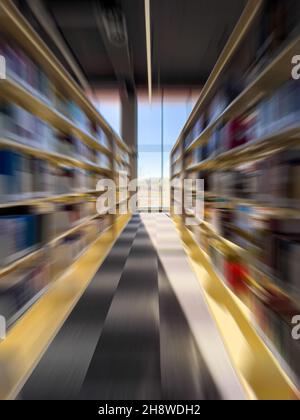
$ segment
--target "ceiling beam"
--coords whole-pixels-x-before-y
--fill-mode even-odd
[[[150,0],[144,0],[145,6],[145,20],[146,42],[146,46],[147,64],[148,86],[148,90],[149,102],[151,102],[152,98],[152,56],[151,35],[151,17],[150,4]]]
[[[51,16],[46,9],[43,3],[39,0],[27,0],[27,4],[36,18],[47,34],[54,43],[68,64],[84,90],[89,92],[90,88],[88,81],[85,76],[81,70],[69,49],[66,44],[63,38],[60,34]]]
[[[96,21],[98,30],[100,35],[108,57],[110,61],[114,71],[116,77],[117,85],[127,90],[131,91],[135,91],[135,85],[133,65],[132,63],[128,41],[122,45],[115,45],[109,40],[103,23],[102,14],[103,12],[99,4],[95,2],[94,5],[94,14]]]

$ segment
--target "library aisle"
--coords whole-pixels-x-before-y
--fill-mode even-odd
[[[199,287],[190,267],[186,267],[185,256],[180,256],[183,260],[182,264],[176,259],[177,270],[184,270],[187,294],[195,295],[191,302],[186,301],[182,309],[168,277],[168,264],[164,267],[164,259],[169,260],[168,252],[173,251],[168,241],[175,238],[166,215],[137,215],[132,217],[94,278],[38,364],[19,394],[18,399],[81,399],[104,400],[213,399],[219,399],[231,390],[233,396],[243,395],[242,391],[228,360],[227,356],[223,351],[219,335],[212,321],[209,327],[205,321],[210,317]],[[205,358],[201,353],[198,341],[202,338],[194,338],[187,320],[184,310],[190,311],[187,316],[194,318],[194,325],[204,323],[204,328],[210,328],[210,346],[215,346],[214,361],[206,351]],[[223,365],[224,383],[218,377],[214,380],[207,363],[215,364],[217,360]],[[159,232],[159,250],[153,241]],[[179,254],[181,248],[175,245]],[[223,386],[223,391],[218,385]]]
[[[300,2],[296,0],[92,0],[17,0],[0,0],[0,400],[175,401],[246,400],[300,400]]]

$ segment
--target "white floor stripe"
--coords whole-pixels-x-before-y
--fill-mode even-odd
[[[245,399],[245,393],[235,371],[234,370],[227,352],[225,348],[217,326],[210,313],[199,282],[189,262],[188,257],[183,248],[182,243],[172,221],[165,214],[143,214],[142,219],[154,244],[156,245],[159,257],[173,289],[183,310],[202,355],[223,398],[227,400],[241,400]]]

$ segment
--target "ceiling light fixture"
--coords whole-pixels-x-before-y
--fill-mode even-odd
[[[127,45],[128,40],[126,20],[123,12],[119,5],[115,2],[103,1],[100,3],[101,7],[100,11],[103,24],[107,37],[111,44],[117,47],[122,47]]]
[[[152,100],[152,70],[151,49],[151,23],[150,4],[150,0],[144,0],[145,4],[145,18],[146,40],[146,44],[147,62],[148,84],[148,90],[149,102],[153,101]]]

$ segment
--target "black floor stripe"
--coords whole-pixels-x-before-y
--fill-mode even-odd
[[[218,400],[220,397],[209,372],[201,355],[184,314],[160,261],[158,263],[159,273],[160,332],[161,356],[161,368],[162,398],[165,400]]]
[[[120,282],[112,303],[107,319],[84,383],[81,394],[81,399],[106,400],[152,400],[161,398],[160,375],[159,315],[158,280],[157,253],[142,223],[133,244],[133,245]]]
[[[140,220],[139,216],[134,216],[125,229],[97,273],[93,280],[53,341],[20,393],[19,399],[76,399],[87,371],[103,328],[104,322],[119,281],[134,239],[140,225]]]
[[[49,400],[58,399],[115,400],[190,400],[219,399],[219,395],[194,339],[182,310],[147,232],[139,216],[134,216],[118,240],[93,280],[36,368],[20,394],[19,399],[42,399]]]

